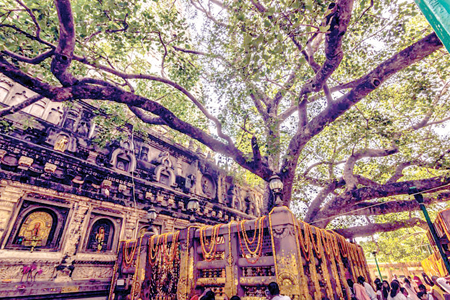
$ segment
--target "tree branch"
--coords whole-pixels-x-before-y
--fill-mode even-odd
[[[143,79],[160,82],[171,86],[182,93],[190,99],[200,110],[207,118],[214,122],[216,126],[219,137],[225,139],[229,145],[234,147],[234,143],[231,138],[227,135],[223,133],[222,129],[222,125],[220,121],[215,117],[209,113],[203,105],[186,89],[177,83],[165,78],[152,75],[144,74],[130,74],[123,72],[107,67],[103,65],[90,62],[85,58],[74,55],[74,60],[90,66],[104,71],[125,79]]]
[[[396,213],[419,210],[420,208],[419,204],[414,200],[395,200],[381,203],[373,202],[364,202],[358,203],[351,207],[347,209],[351,215],[383,215],[392,213]],[[428,197],[424,197],[424,204],[429,205],[437,203],[446,202],[450,200],[450,192],[442,192],[435,196]]]
[[[328,16],[330,21],[329,22],[330,29],[325,35],[325,53],[326,59],[324,63],[311,80],[303,86],[299,96],[306,94],[319,91],[323,88],[323,85],[340,64],[343,58],[342,41],[349,24],[352,15],[353,1],[349,0],[342,0],[337,1],[332,11]]]
[[[34,24],[35,24],[36,28],[36,32],[35,34],[38,39],[40,39],[40,35],[41,29],[39,24],[36,19],[36,18],[33,13],[22,1],[18,0],[15,1],[25,9],[32,19]]]
[[[415,186],[419,190],[424,192],[422,193],[429,193],[447,189],[450,183],[450,178],[445,175],[426,179],[391,183],[387,183],[376,187],[364,187],[345,192],[337,196],[331,201],[326,204],[314,218],[316,220],[324,220],[322,221],[317,221],[320,227],[323,227],[331,221],[331,217],[343,214],[350,208],[361,202],[368,200],[398,195],[405,195],[409,193],[411,187]]]
[[[320,207],[329,194],[339,187],[341,187],[344,185],[344,181],[333,180],[333,181],[322,189],[314,199],[310,205],[309,206],[307,212],[305,216],[304,221],[308,223],[312,221],[314,216],[317,214],[320,209]]]
[[[398,152],[398,148],[393,148],[389,149],[366,149],[360,150],[350,156],[347,160],[344,167],[343,172],[343,176],[346,183],[346,190],[350,190],[355,189],[358,182],[358,180],[353,173],[356,162],[361,159],[370,157],[371,158],[388,156]]]
[[[357,103],[371,92],[376,89],[385,81],[393,75],[407,67],[419,61],[443,46],[435,33],[433,33],[396,54],[392,57],[358,80],[356,85],[350,92],[335,100],[332,104],[327,106],[324,110],[312,119],[304,128],[300,126],[297,132],[289,143],[288,152],[288,157],[296,157],[310,139],[320,133],[325,127],[347,111],[350,108]],[[291,160],[285,160],[282,166],[282,170],[290,170],[297,165]]]
[[[30,58],[16,54],[8,50],[3,50],[2,52],[7,55],[19,61],[34,65],[38,64],[42,62],[53,55],[55,51],[54,49],[51,49],[33,58]]]
[[[238,149],[233,145],[223,143],[202,130],[176,117],[172,112],[162,105],[156,102],[124,90],[118,87],[111,85],[97,85],[79,84],[65,88],[55,87],[31,77],[5,60],[1,55],[0,58],[0,72],[22,85],[39,94],[51,100],[58,101],[63,101],[73,99],[82,99],[105,100],[123,103],[129,106],[137,107],[160,117],[169,127],[189,136],[206,145],[214,151],[233,158],[237,163],[267,181],[273,173],[267,166],[261,165],[257,167],[254,161],[248,161],[243,152]]]
[[[397,230],[402,228],[406,228],[416,226],[425,227],[427,223],[419,218],[412,218],[408,220],[396,221],[389,223],[378,223],[342,229],[334,229],[334,231],[343,236],[351,239],[357,237],[363,237],[370,236],[378,232],[388,232]]]
[[[160,117],[153,117],[147,114],[141,109],[137,107],[132,106],[128,106],[131,111],[140,119],[144,122],[148,124],[155,125],[167,125],[167,123]]]
[[[199,51],[186,49],[175,46],[172,46],[175,50],[186,53],[200,55],[207,55],[206,53]]]
[[[303,178],[304,177],[314,168],[320,165],[326,164],[329,165],[338,165],[346,162],[344,161],[335,162],[327,161],[322,161],[313,164],[307,168],[303,174]]]
[[[3,117],[10,114],[14,114],[14,113],[19,111],[31,105],[44,98],[43,96],[39,95],[35,95],[35,96],[27,98],[27,99],[20,103],[13,106],[7,107],[1,110],[0,111],[0,117]]]
[[[69,72],[68,69],[71,63],[76,42],[75,37],[75,32],[74,21],[71,7],[70,0],[55,0],[55,5],[57,10],[60,26],[59,31],[59,41],[55,51],[55,54],[51,64],[51,71],[64,87],[72,85],[77,81]]]

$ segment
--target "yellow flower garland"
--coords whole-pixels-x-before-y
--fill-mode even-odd
[[[131,240],[127,240],[127,241],[123,243],[123,262],[125,267],[130,267],[133,261],[135,254],[137,246],[137,240],[135,240],[134,248],[133,249],[131,253],[132,254],[128,253],[129,245],[130,242],[134,242]]]

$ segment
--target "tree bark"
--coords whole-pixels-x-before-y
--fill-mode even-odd
[[[350,239],[357,237],[363,237],[370,236],[378,232],[385,232],[394,231],[403,228],[418,226],[425,228],[426,226],[426,222],[418,218],[413,218],[403,221],[397,221],[390,223],[383,223],[371,224],[363,226],[358,226],[349,228],[341,229],[335,229],[334,231],[343,236]]]

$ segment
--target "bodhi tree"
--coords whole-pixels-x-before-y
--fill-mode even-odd
[[[275,174],[283,181],[282,200],[286,206],[298,205],[304,209],[305,221],[324,228],[345,214],[364,216],[372,222],[376,215],[417,210],[418,206],[406,196],[413,185],[425,194],[427,203],[446,201],[449,179],[447,175],[449,146],[445,134],[435,129],[448,121],[448,67],[450,60],[440,41],[418,12],[413,3],[396,1],[364,1],[338,0],[334,2],[314,1],[220,1],[216,0],[156,1],[68,1],[2,0],[0,8],[0,72],[38,94],[17,105],[3,109],[1,116],[13,113],[45,97],[53,101],[66,102],[91,99],[120,105],[146,124],[165,127],[196,140],[220,155],[231,159],[242,168],[262,179],[267,184]],[[346,237],[416,225],[419,220],[412,218],[404,222],[376,224],[342,230]],[[271,195],[267,192],[267,211],[274,205]]]

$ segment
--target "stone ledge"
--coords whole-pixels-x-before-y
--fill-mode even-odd
[[[34,252],[26,251],[14,250],[10,250],[2,249],[0,252],[0,263],[11,262],[27,262],[40,261],[59,262],[62,258],[62,254],[59,252],[44,252],[38,251]]]
[[[58,298],[62,299],[71,298],[75,295],[79,294],[83,295],[96,294],[107,295],[109,288],[110,280],[92,280],[80,280],[68,282],[62,282],[60,283],[52,281],[29,282],[17,283],[19,282],[4,283],[0,284],[0,294],[3,299],[45,299],[39,296],[45,295],[47,299],[53,299]]]
[[[100,262],[105,262],[116,261],[118,255],[114,254],[107,254],[87,253],[78,253],[74,258],[75,261],[79,261],[88,262],[92,261],[93,262],[99,261]]]

